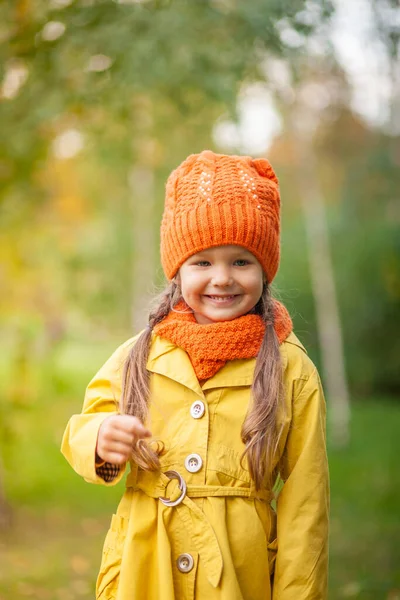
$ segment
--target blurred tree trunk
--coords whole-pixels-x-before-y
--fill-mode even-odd
[[[390,109],[389,126],[388,130],[390,135],[397,137],[400,133],[400,66],[398,57],[396,55],[395,59],[390,61],[391,77],[391,84],[392,86],[390,102]]]
[[[149,98],[142,96],[136,99],[136,144],[135,153],[137,160],[130,173],[129,181],[132,192],[133,208],[133,225],[132,229],[133,237],[132,305],[131,324],[134,332],[138,332],[146,325],[155,277],[156,263],[155,249],[156,245],[154,230],[156,200],[155,195],[155,178],[153,164],[154,147],[152,133],[153,123],[151,102]]]
[[[342,333],[333,269],[329,245],[329,237],[323,196],[318,185],[316,160],[312,142],[314,116],[309,108],[303,106],[295,112],[292,124],[295,141],[296,160],[298,167],[297,180],[304,218],[307,239],[311,281],[316,310],[317,323],[323,368],[326,384],[326,393],[329,400],[332,441],[337,446],[345,446],[350,438],[350,405],[343,350]]]
[[[3,480],[3,471],[1,463],[0,465],[0,531],[6,530],[10,528],[12,520],[12,511],[11,507],[6,499],[4,491]]]
[[[6,405],[0,413],[0,439],[1,443],[0,470],[0,530],[4,530],[10,527],[13,514],[13,508],[7,499],[4,487],[4,463],[13,468],[13,449],[17,441],[17,436],[15,424],[30,404],[33,396],[30,368],[32,358],[35,354],[33,346],[33,340],[21,325],[17,332],[15,351],[9,372],[9,381],[5,395]]]
[[[149,166],[142,164],[136,164],[131,171],[130,183],[132,188],[133,208],[133,270],[131,323],[134,332],[141,330],[147,322],[148,309],[155,272],[155,240],[153,224],[154,220],[155,196],[154,173]]]

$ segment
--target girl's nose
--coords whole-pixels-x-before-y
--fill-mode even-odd
[[[224,269],[220,268],[222,269],[218,269],[212,274],[211,283],[216,286],[228,286],[232,284],[233,283],[233,279],[229,269]]]

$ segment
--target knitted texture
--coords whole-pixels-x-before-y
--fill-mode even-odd
[[[167,179],[165,206],[161,227],[161,261],[167,278],[172,279],[180,267],[190,256],[208,248],[223,245],[238,245],[246,248],[256,257],[262,266],[269,283],[274,279],[279,266],[280,246],[280,198],[277,178],[269,162],[265,159],[253,159],[247,156],[230,156],[218,154],[206,150],[199,154],[189,156]]]
[[[259,352],[265,331],[265,324],[262,318],[256,314],[248,314],[232,320],[207,324],[198,324],[192,312],[183,312],[190,310],[184,301],[180,301],[175,308],[158,324],[153,329],[155,334],[172,342],[185,350],[188,354],[198,379],[202,381],[213,376],[228,360],[254,358]],[[274,328],[280,344],[283,342],[292,331],[292,321],[286,308],[279,301],[274,301]]]
[[[120,470],[120,466],[108,462],[104,462],[104,463],[100,465],[96,465],[96,474],[101,477],[104,481],[109,482],[113,481],[117,476]]]

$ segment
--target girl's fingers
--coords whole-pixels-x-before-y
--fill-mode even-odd
[[[121,454],[129,457],[132,450],[132,444],[131,442],[125,443],[116,441],[106,445],[106,451],[108,452],[112,452],[119,453]]]
[[[121,430],[134,435],[138,438],[150,437],[151,433],[141,422],[138,418],[130,415],[118,415],[113,424],[114,424],[116,429]]]
[[[126,463],[129,457],[127,458],[126,459],[125,455],[117,452],[106,452],[104,455],[104,460],[109,463],[113,464],[122,465]]]
[[[110,458],[110,454],[115,454],[118,461],[114,464],[122,464],[129,460],[133,446],[137,440],[144,438],[151,437],[151,432],[143,426],[139,419],[130,415],[116,415],[107,418],[100,427],[98,437],[96,450],[101,457],[108,462],[113,462]]]
[[[148,435],[142,436],[144,435],[138,435],[135,433],[128,433],[124,431],[120,430],[113,430],[109,432],[105,437],[105,441],[110,445],[116,443],[126,444],[132,446],[138,439],[142,439],[144,437],[149,437]]]
[[[118,431],[114,431],[110,432],[109,437],[109,443],[119,443],[123,444],[132,445],[132,444],[134,440],[134,436],[125,432],[121,430],[116,430]]]

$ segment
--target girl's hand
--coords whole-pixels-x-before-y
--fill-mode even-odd
[[[130,415],[114,415],[105,419],[101,425],[99,430],[97,442],[96,453],[100,459],[113,464],[121,465],[127,462],[131,455],[133,445],[139,439],[151,437],[151,431],[147,430],[138,418]]]

